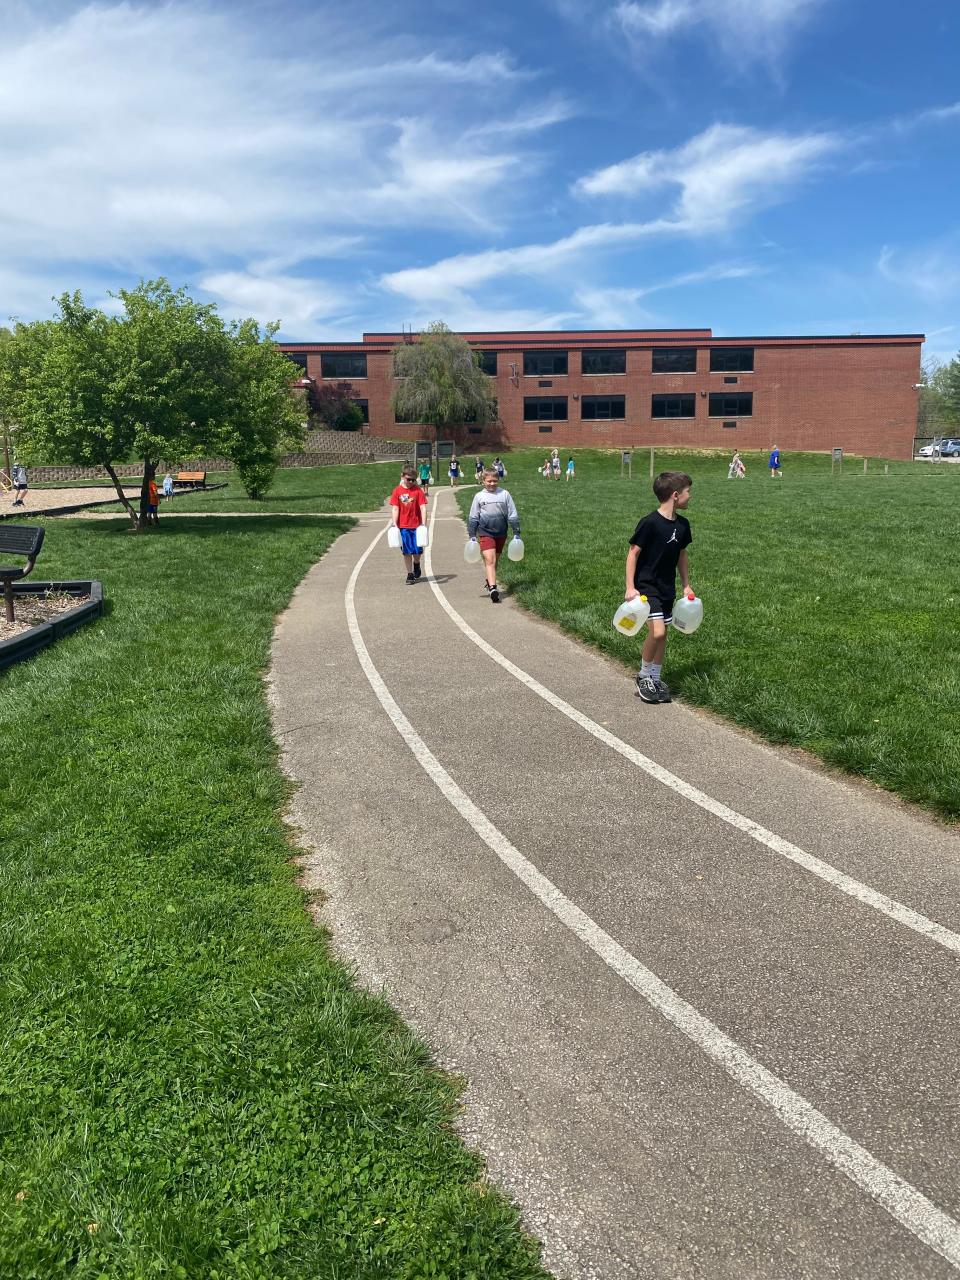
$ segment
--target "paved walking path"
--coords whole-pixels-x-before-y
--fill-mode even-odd
[[[469,1080],[463,1127],[545,1244],[547,1262],[559,1276],[791,1280],[946,1278],[960,1271],[960,1053],[960,837],[864,788],[835,780],[680,705],[643,706],[623,670],[512,605],[492,605],[481,591],[481,568],[463,564],[464,530],[449,493],[437,494],[429,579],[405,587],[398,553],[386,550],[383,514],[364,517],[306,577],[277,627],[270,694],[286,770],[302,782],[291,810],[305,837],[307,879],[328,894],[322,914],[340,951],[424,1033],[443,1063]]]

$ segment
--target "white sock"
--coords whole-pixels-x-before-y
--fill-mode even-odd
[[[643,678],[654,678],[654,665],[643,660],[639,674]]]
[[[661,677],[662,663],[654,663],[650,665],[650,673],[653,679],[659,681]]]

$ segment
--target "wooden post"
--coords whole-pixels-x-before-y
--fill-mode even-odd
[[[13,623],[15,619],[14,614],[12,583],[10,579],[4,577],[3,584],[6,622]]]
[[[866,476],[868,469],[868,458],[864,456],[863,465],[863,471]]]
[[[654,477],[655,473],[655,446],[650,446],[650,455],[649,474],[651,481]]]

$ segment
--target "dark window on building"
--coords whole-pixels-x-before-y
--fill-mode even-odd
[[[360,408],[363,416],[363,422],[368,425],[369,421],[369,404],[367,399],[356,399],[355,402]]]
[[[735,376],[728,376],[723,378],[724,384],[737,384],[739,379]]]
[[[567,397],[524,397],[524,421],[567,421]]]
[[[568,356],[566,351],[535,351],[524,353],[524,376],[533,376],[544,377],[566,375],[568,371]]]
[[[483,427],[473,426],[469,426],[468,429],[468,434],[476,435],[480,435],[483,431]]]
[[[754,368],[754,349],[742,347],[721,347],[710,349],[710,372],[752,372]]]
[[[661,394],[652,396],[652,418],[694,418],[696,397],[692,394]]]
[[[654,348],[652,355],[652,372],[674,374],[696,372],[696,348]]]
[[[541,425],[538,429],[539,433],[543,434],[552,433],[552,426],[545,426]]]
[[[552,380],[541,380],[537,382],[539,388],[548,388],[553,386]]]
[[[734,421],[726,421],[722,423],[722,427],[726,429],[733,428],[735,429],[737,427],[737,423]]]
[[[288,360],[302,369],[306,375],[307,370],[307,357],[306,353],[286,352],[284,354]]]
[[[625,374],[626,350],[584,350],[582,354],[582,374],[587,375],[618,374]]]
[[[497,351],[482,350],[477,353],[480,359],[480,367],[483,372],[490,376],[497,376]]]
[[[323,353],[321,357],[321,374],[322,378],[340,379],[367,378],[367,357],[365,353]]]
[[[584,396],[581,401],[581,417],[585,420],[625,419],[625,396],[619,396],[603,397],[599,396]]]
[[[752,416],[752,406],[753,392],[736,394],[728,393],[711,393],[709,399],[709,417]]]

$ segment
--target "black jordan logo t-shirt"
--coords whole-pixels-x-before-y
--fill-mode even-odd
[[[640,591],[645,586],[655,588],[655,593],[670,600],[675,596],[677,565],[680,552],[693,542],[689,521],[679,514],[671,521],[655,510],[641,520],[630,540],[630,544],[642,548],[637,560],[634,582],[635,587]]]

